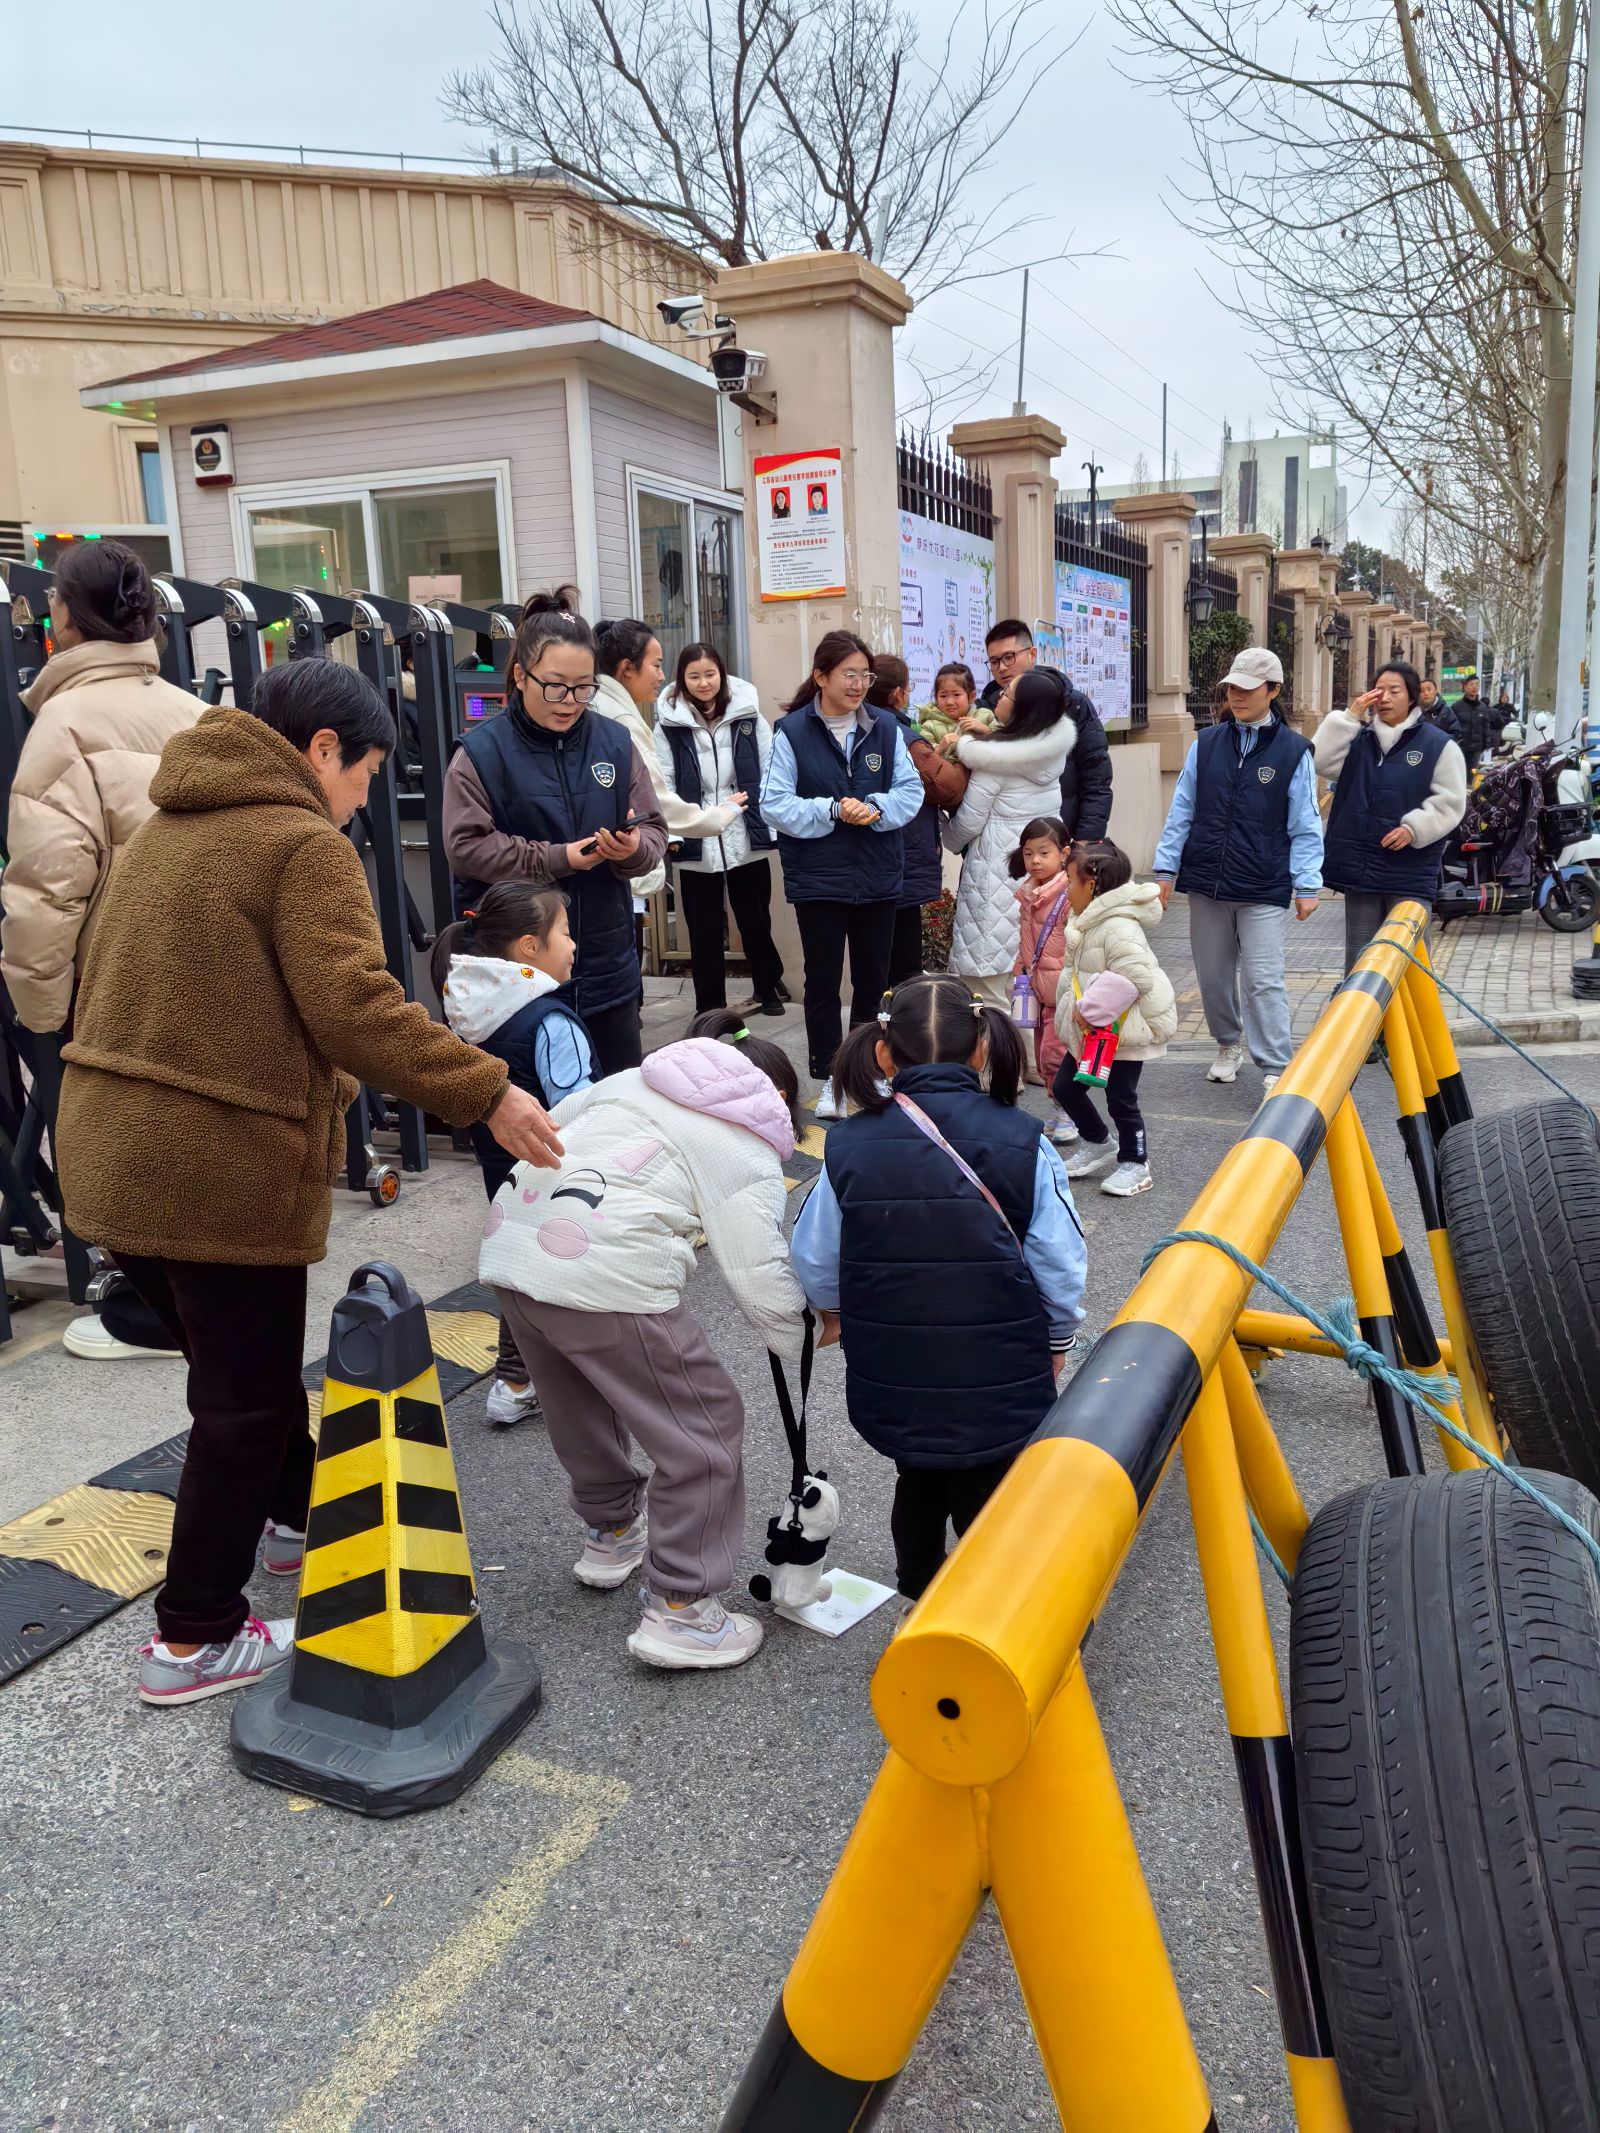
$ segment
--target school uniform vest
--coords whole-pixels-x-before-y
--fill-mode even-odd
[[[771,849],[775,838],[760,814],[757,802],[762,782],[757,735],[752,716],[734,717],[726,711],[716,727],[709,728],[714,749],[720,727],[731,724],[734,790],[746,792],[747,798],[743,813],[752,851]],[[703,805],[705,795],[695,726],[662,723],[673,762],[674,785],[680,798],[691,805]],[[686,861],[700,861],[705,839],[686,837],[680,841],[678,857]]]
[[[1241,752],[1239,727],[1231,718],[1202,731],[1196,742],[1194,817],[1180,863],[1177,889],[1221,901],[1287,907],[1293,892],[1289,814],[1291,786],[1311,743],[1274,715],[1246,754]]]
[[[942,848],[939,811],[931,800],[927,800],[903,832],[904,871],[898,902],[902,906],[926,904],[939,896],[943,887]],[[895,716],[905,746],[913,729],[913,721],[907,716],[896,711]]]
[[[796,838],[779,831],[776,838],[788,902],[837,901],[853,904],[902,902],[903,832],[837,822],[824,838]],[[802,797],[840,800],[851,796],[879,805],[892,782],[899,728],[888,710],[873,710],[871,727],[857,732],[848,759],[822,720],[814,701],[779,720],[775,733],[786,737],[796,765],[796,793]]]
[[[1027,1443],[1055,1398],[1046,1311],[1021,1251],[989,1204],[937,1146],[892,1102],[883,1113],[859,1113],[829,1130],[824,1164],[841,1210],[840,1291],[849,1421],[875,1450],[916,1467],[967,1467],[1003,1457]],[[988,1098],[972,1068],[942,1064],[902,1069],[894,1085],[923,1109],[996,1197],[1019,1241],[1031,1223],[1041,1126],[1035,1118]]]
[[[505,712],[468,731],[459,742],[480,777],[497,829],[528,840],[559,843],[581,842],[601,829],[620,830],[627,816],[634,755],[632,739],[621,725],[591,709],[565,734],[552,733],[518,712]],[[569,924],[578,948],[573,981],[557,995],[584,1013],[599,1013],[637,998],[640,984],[631,889],[607,864],[560,879],[569,900]],[[454,884],[457,917],[476,902],[485,885],[456,877]]]
[[[1439,727],[1425,720],[1401,734],[1384,756],[1380,751],[1374,727],[1368,724],[1353,740],[1336,781],[1326,829],[1323,875],[1325,885],[1345,892],[1417,897],[1428,902],[1438,887],[1447,839],[1420,848],[1413,844],[1397,850],[1384,850],[1380,839],[1429,797],[1439,756],[1451,742]]]
[[[536,1063],[536,1039],[539,1026],[550,1017],[563,1018],[575,1024],[588,1037],[580,1018],[557,991],[534,998],[490,1034],[475,1041],[478,1049],[506,1062],[510,1084],[525,1091],[548,1110],[551,1100],[542,1083]],[[500,1147],[486,1123],[473,1124],[469,1134],[486,1176],[493,1178],[497,1187],[510,1173],[516,1160]]]

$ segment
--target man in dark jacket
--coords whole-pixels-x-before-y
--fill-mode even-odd
[[[1452,736],[1461,748],[1469,770],[1481,755],[1498,741],[1501,722],[1494,719],[1489,708],[1481,699],[1479,679],[1474,675],[1465,680],[1461,695],[1447,707],[1456,719],[1456,731]]]
[[[1088,699],[1076,691],[1069,691],[1068,713],[1077,727],[1077,739],[1062,773],[1060,783],[1060,816],[1071,840],[1103,838],[1107,833],[1111,813],[1113,780],[1108,739],[1098,714]],[[985,652],[993,677],[978,700],[991,711],[1003,693],[1036,663],[1036,652],[1031,631],[1023,620],[1012,618],[997,622],[985,636]]]

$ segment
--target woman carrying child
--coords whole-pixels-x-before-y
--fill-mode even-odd
[[[1071,919],[1065,940],[1071,979],[1057,991],[1056,1029],[1068,1053],[1058,1068],[1052,1093],[1082,1137],[1065,1158],[1065,1173],[1074,1180],[1095,1175],[1112,1159],[1110,1136],[1087,1085],[1076,1078],[1090,1032],[1110,1028],[1116,1031],[1115,1056],[1104,1084],[1108,1111],[1118,1134],[1114,1165],[1100,1187],[1104,1194],[1128,1198],[1152,1189],[1144,1124],[1136,1096],[1143,1064],[1162,1057],[1178,1026],[1175,993],[1148,940],[1162,916],[1161,889],[1155,882],[1134,882],[1129,857],[1109,839],[1073,843],[1066,866]]]
[[[956,977],[933,975],[911,979],[889,994],[876,1022],[852,1032],[839,1053],[835,1089],[851,1111],[828,1135],[825,1166],[795,1226],[791,1255],[809,1300],[824,1316],[823,1343],[839,1339],[845,1353],[848,1418],[869,1445],[896,1462],[898,1475],[891,1518],[899,1591],[918,1599],[945,1558],[947,1522],[963,1533],[1049,1410],[1081,1317],[1087,1255],[1060,1158],[1017,1100],[1025,1054],[1010,1017],[982,1002]]]
[[[588,1587],[616,1588],[644,1563],[643,1616],[627,1647],[642,1662],[667,1669],[726,1668],[750,1658],[763,1640],[759,1622],[721,1606],[744,1533],[743,1408],[738,1391],[683,1301],[701,1232],[740,1309],[767,1347],[791,1362],[801,1355],[804,1300],[785,1250],[783,1164],[795,1146],[798,1077],[787,1055],[724,1009],[697,1018],[688,1037],[567,1099],[560,1126],[565,1153],[555,1176],[518,1169],[497,1196],[486,1223],[479,1278],[495,1287],[518,1349],[539,1384],[551,1445],[571,1481],[571,1502],[586,1531],[574,1576]],[[654,1465],[648,1481],[632,1461],[632,1438]]]
[[[510,1080],[549,1110],[596,1079],[593,1047],[581,1017],[557,995],[570,981],[576,954],[564,892],[518,879],[491,885],[464,919],[445,928],[436,941],[429,969],[449,1026],[461,1039],[506,1062]],[[540,1401],[503,1316],[494,1376],[486,1404],[486,1418],[496,1429],[543,1419]],[[490,1200],[513,1173],[514,1162],[484,1125],[470,1131]]]
[[[1066,954],[1066,930],[1071,914],[1066,870],[1068,837],[1060,818],[1041,815],[1026,824],[1008,866],[1012,877],[1020,882],[1016,895],[1021,914],[1021,937],[1013,975],[1014,1008],[1024,996],[1032,1001],[1035,1062],[1040,1085],[1051,1088],[1066,1049],[1055,1028],[1055,1011]],[[1058,1146],[1075,1142],[1079,1132],[1058,1104],[1053,1106],[1049,1135]],[[1019,979],[1028,979],[1025,995],[1019,991]]]

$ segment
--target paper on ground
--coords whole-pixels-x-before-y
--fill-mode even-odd
[[[851,1629],[895,1595],[892,1588],[867,1578],[830,1567],[828,1574],[832,1587],[829,1599],[814,1601],[798,1609],[780,1605],[774,1610],[785,1618],[834,1638]]]

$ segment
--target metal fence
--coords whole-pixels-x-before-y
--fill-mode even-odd
[[[1278,656],[1284,671],[1284,684],[1280,701],[1286,710],[1295,704],[1296,617],[1294,600],[1291,594],[1274,585],[1268,609],[1267,648]]]
[[[1130,688],[1131,728],[1142,729],[1148,725],[1148,549],[1145,537],[1108,514],[1059,503],[1055,514],[1055,559],[1059,563],[1127,578],[1130,588]]]
[[[926,438],[918,440],[902,433],[897,446],[898,509],[991,540],[995,529],[991,483],[987,474]]]
[[[1237,644],[1226,632],[1212,627],[1217,616],[1238,614],[1239,601],[1237,573],[1209,555],[1203,534],[1191,543],[1188,596],[1191,610],[1188,708],[1197,728],[1210,724],[1215,712],[1221,677],[1228,670]],[[1204,622],[1194,619],[1197,613],[1207,614]]]

